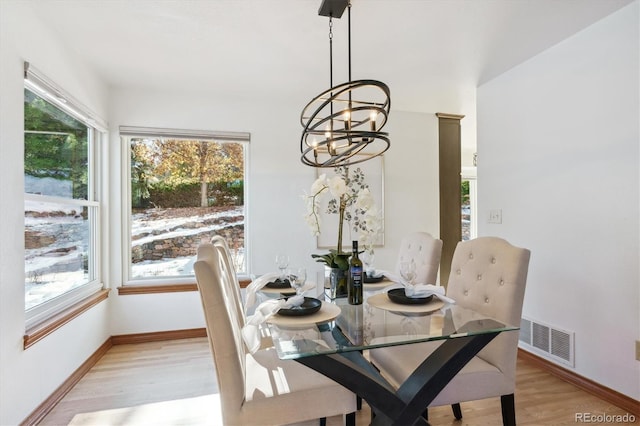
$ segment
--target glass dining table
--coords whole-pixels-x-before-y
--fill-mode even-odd
[[[385,292],[370,293],[365,291],[365,302],[361,305],[349,305],[346,299],[324,300],[320,311],[312,315],[295,317],[274,316],[268,325],[279,358],[294,360],[313,369],[346,387],[367,402],[372,409],[372,425],[400,425],[429,424],[422,415],[429,404],[455,375],[484,347],[500,333],[519,329],[518,327],[502,323],[455,304],[446,304],[435,297],[429,303],[417,305],[406,305],[391,302]],[[441,341],[437,349],[422,362],[399,388],[394,388],[367,359],[367,351],[371,349],[424,342]]]

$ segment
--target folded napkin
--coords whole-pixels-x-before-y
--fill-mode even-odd
[[[256,293],[262,289],[265,285],[274,280],[281,277],[281,273],[268,273],[254,279],[246,288],[245,314],[255,305],[256,301]]]
[[[396,288],[405,288],[405,295],[410,298],[420,298],[427,297],[431,295],[434,295],[444,302],[453,304],[456,301],[446,296],[445,295],[445,288],[441,286],[437,286],[432,284],[411,284],[392,274],[385,273],[385,276],[391,280],[397,283],[384,289],[387,291]]]
[[[301,305],[304,301],[304,296],[298,295],[284,299],[274,299],[268,300],[260,304],[256,309],[254,314],[248,318],[246,323],[241,332],[244,341],[248,349],[251,353],[255,353],[260,347],[261,342],[260,335],[260,326],[271,317],[277,313],[281,309],[286,308],[290,308]]]

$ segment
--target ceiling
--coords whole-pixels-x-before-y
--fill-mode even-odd
[[[254,99],[264,96],[274,99],[309,98],[329,87],[328,19],[317,15],[321,0],[28,0],[49,27],[69,48],[82,56],[110,87],[178,91],[198,91],[224,98]],[[566,38],[625,5],[632,0],[352,0],[352,77],[378,79],[390,85],[394,109],[425,112],[431,107],[429,99],[452,96],[458,87],[476,87]],[[334,20],[334,84],[347,80],[346,55],[346,12],[342,19]]]

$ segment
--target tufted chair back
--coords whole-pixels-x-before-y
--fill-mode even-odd
[[[413,259],[416,265],[416,277],[414,283],[418,284],[436,284],[437,277],[441,256],[443,243],[440,239],[436,239],[426,232],[415,232],[406,236],[402,239],[398,255],[395,272],[400,276],[400,266],[401,262],[410,261]]]
[[[469,308],[508,324],[520,325],[521,315],[530,255],[530,250],[513,246],[505,240],[497,237],[480,237],[475,239],[458,243],[453,256],[447,292],[459,305]],[[500,334],[478,354],[478,357],[497,367],[508,377],[515,379],[518,333],[510,332]]]

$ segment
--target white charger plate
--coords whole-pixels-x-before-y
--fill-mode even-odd
[[[435,295],[431,301],[425,304],[415,305],[399,304],[391,301],[385,292],[376,294],[370,297],[366,301],[370,306],[385,310],[402,314],[405,313],[427,313],[435,311],[443,307],[446,304]]]
[[[274,315],[267,320],[268,323],[283,327],[308,327],[308,325],[325,323],[333,320],[339,316],[342,310],[335,304],[323,301],[320,310],[313,314],[302,316],[290,316]]]

